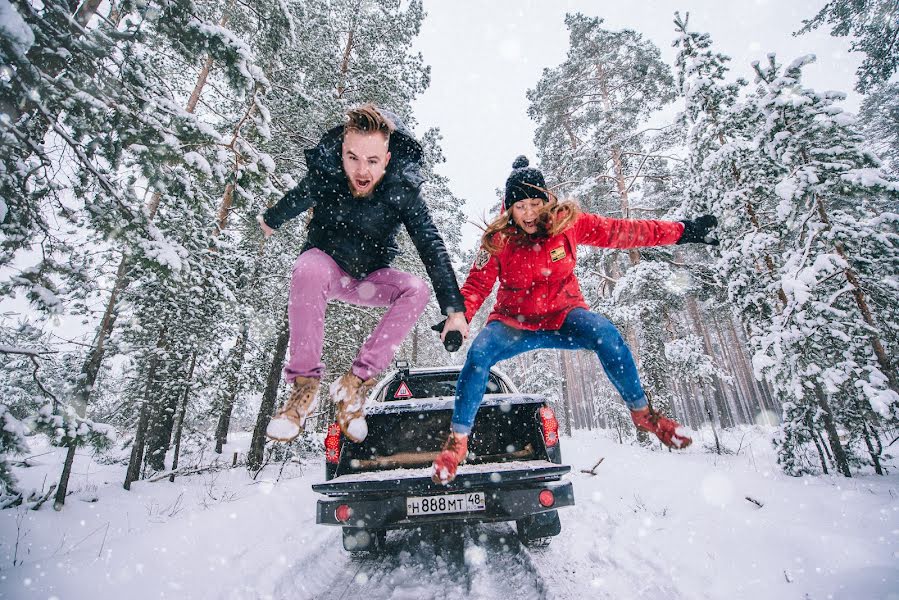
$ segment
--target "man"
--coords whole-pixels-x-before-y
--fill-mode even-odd
[[[289,397],[267,426],[267,437],[280,441],[292,441],[302,432],[307,417],[315,408],[324,365],[321,361],[326,304],[331,298],[363,306],[389,307],[386,313],[361,348],[350,370],[328,388],[337,406],[337,421],[346,437],[357,443],[368,435],[362,407],[375,375],[389,365],[396,350],[424,310],[430,295],[424,280],[388,266],[398,251],[395,238],[401,224],[405,226],[424,263],[442,311],[448,318],[447,329],[469,334],[464,305],[444,243],[434,225],[421,192],[421,147],[395,115],[369,104],[348,111],[345,124],[329,130],[317,146],[305,152],[308,172],[300,184],[258,218],[266,238],[286,221],[314,207],[305,246],[293,269],[288,308],[290,334],[289,357],[283,375],[291,385]]]

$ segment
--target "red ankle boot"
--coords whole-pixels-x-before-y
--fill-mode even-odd
[[[657,412],[650,407],[631,411],[632,420],[638,429],[655,434],[665,446],[676,449],[684,449],[692,443],[692,439],[685,435],[684,429],[675,421]]]
[[[439,455],[434,461],[433,466],[432,481],[438,484],[447,485],[455,479],[458,465],[466,459],[467,451],[468,435],[451,432],[448,437]]]

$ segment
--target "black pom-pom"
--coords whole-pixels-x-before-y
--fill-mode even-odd
[[[513,169],[523,168],[529,166],[529,161],[527,157],[523,155],[519,155],[515,160],[512,165]]]

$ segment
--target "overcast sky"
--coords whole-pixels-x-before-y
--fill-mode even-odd
[[[802,20],[815,16],[826,0],[744,0],[738,3],[718,0],[646,0],[639,2],[532,0],[424,0],[427,16],[415,45],[432,69],[431,86],[415,104],[419,133],[434,125],[442,129],[443,147],[447,161],[438,171],[449,177],[452,192],[467,200],[466,215],[479,220],[495,201],[494,189],[503,186],[515,156],[527,153],[533,165],[536,161],[533,143],[534,124],[528,117],[526,91],[536,85],[544,68],[556,66],[565,59],[569,36],[563,20],[567,11],[602,17],[610,30],[633,29],[659,46],[664,61],[673,66],[675,56],[673,11],[690,12],[689,29],[711,33],[715,50],[730,56],[732,73],[752,81],[751,61],[763,61],[769,52],[776,53],[780,62],[786,64],[802,54],[814,53],[819,61],[805,69],[805,85],[848,92],[845,108],[855,112],[861,100],[852,90],[860,55],[848,52],[848,38],[832,38],[826,29],[795,37],[790,34],[800,28]],[[479,232],[469,224],[465,230],[466,249],[476,243]]]

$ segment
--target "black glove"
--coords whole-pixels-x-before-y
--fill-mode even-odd
[[[702,243],[715,246],[719,245],[719,241],[711,236],[710,231],[716,226],[718,222],[716,217],[712,215],[703,215],[693,220],[683,220],[684,231],[681,237],[675,244],[696,243]]]
[[[450,330],[446,335],[443,342],[445,349],[449,352],[456,352],[461,348],[463,341],[462,333],[456,330]],[[444,327],[447,319],[445,319],[439,323],[432,326],[431,329],[439,333],[442,333]]]

